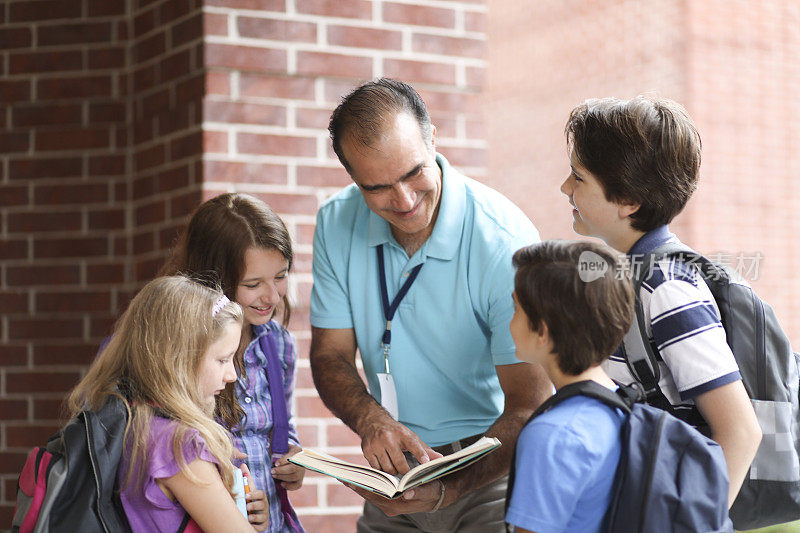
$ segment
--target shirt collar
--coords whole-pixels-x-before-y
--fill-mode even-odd
[[[670,232],[668,226],[664,225],[648,232],[641,236],[631,248],[628,252],[629,256],[645,255],[651,252],[660,246],[674,239],[675,235]]]
[[[466,188],[464,176],[452,168],[444,156],[437,154],[436,160],[442,170],[442,192],[440,206],[435,226],[431,235],[424,246],[426,255],[444,260],[452,259],[456,254],[460,244],[466,210]]]
[[[253,336],[244,354],[244,358],[252,357],[254,360],[264,364],[266,360],[260,346],[260,338],[269,334],[275,329],[276,325],[273,319],[272,319],[265,324],[251,326],[252,330]]]
[[[449,162],[442,155],[437,153],[436,161],[442,172],[442,189],[439,210],[433,232],[420,250],[425,256],[440,258],[444,260],[452,259],[456,254],[459,244],[466,208],[466,190],[463,176],[450,166]],[[387,243],[395,243],[389,223],[384,219],[370,210],[368,221],[368,245],[372,247]]]

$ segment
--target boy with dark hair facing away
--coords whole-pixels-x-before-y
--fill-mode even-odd
[[[571,172],[560,188],[572,204],[573,230],[582,235],[597,237],[613,248],[628,255],[634,271],[645,256],[663,244],[679,242],[666,226],[683,208],[695,189],[700,165],[701,140],[693,122],[683,107],[671,100],[641,96],[628,100],[609,98],[587,101],[571,111],[565,130],[569,147]],[[719,310],[711,292],[693,264],[675,260],[656,261],[638,295],[642,303],[645,329],[660,356],[660,388],[676,416],[689,412],[696,406],[708,426],[709,436],[721,445],[727,464],[730,483],[729,506],[733,503],[760,443],[761,431],[721,323]],[[626,384],[635,381],[623,349],[619,348],[603,366],[611,378]]]
[[[581,381],[591,380],[612,390],[618,388],[600,366],[622,340],[634,314],[632,288],[618,254],[602,245],[586,242],[548,241],[517,250],[513,258],[516,270],[514,299],[515,309],[510,328],[520,360],[541,364],[557,389]],[[505,520],[515,526],[517,532],[535,531],[540,533],[554,531],[596,532],[604,530],[604,519],[613,496],[613,485],[621,451],[621,428],[626,416],[621,410],[613,408],[594,398],[579,395],[563,400],[524,426],[517,442],[515,480]]]

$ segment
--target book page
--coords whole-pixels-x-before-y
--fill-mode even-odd
[[[401,477],[398,486],[398,490],[403,491],[454,471],[465,467],[473,463],[500,445],[500,441],[495,438],[483,437],[471,445],[456,452],[417,466]]]
[[[343,481],[353,483],[367,489],[389,497],[396,495],[399,478],[385,472],[368,467],[344,461],[319,451],[305,449],[288,459],[294,463],[314,471],[331,476]]]
[[[347,462],[321,452],[309,449],[304,449],[288,459],[292,463],[323,474],[328,475],[345,482],[354,484],[389,498],[395,498],[405,490],[456,471],[470,465],[501,445],[499,439],[483,437],[475,443],[455,453],[416,466],[401,478],[370,467]]]

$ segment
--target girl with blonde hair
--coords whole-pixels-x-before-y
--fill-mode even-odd
[[[67,400],[73,415],[84,409],[100,409],[111,395],[120,396],[129,411],[122,458],[118,472],[121,502],[133,532],[178,531],[187,514],[207,533],[253,531],[253,527],[238,509],[232,497],[234,479],[233,448],[228,432],[214,420],[215,398],[236,376],[233,359],[238,346],[242,322],[242,308],[221,293],[183,276],[173,276],[154,279],[138,293],[116,324],[114,334]]]
[[[291,310],[286,294],[293,255],[291,239],[283,221],[266,203],[250,195],[231,193],[217,196],[200,205],[194,213],[171,258],[162,270],[162,274],[186,273],[211,283],[218,279],[226,296],[243,307],[244,325],[236,361],[239,377],[236,383],[228,386],[218,399],[217,416],[232,432],[234,445],[245,454],[255,490],[251,492],[248,507],[263,502],[268,506],[268,531],[272,533],[304,531],[285,493],[302,487],[304,469],[288,462],[288,457],[301,450],[293,419],[292,406],[297,356],[294,339],[286,328]]]

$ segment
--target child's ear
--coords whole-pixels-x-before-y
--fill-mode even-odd
[[[622,219],[627,218],[636,212],[637,212],[641,205],[640,203],[627,203],[623,203],[617,204],[618,210],[618,216]]]
[[[536,342],[541,346],[547,345],[550,341],[549,329],[544,321],[539,324],[539,328],[536,334]]]

